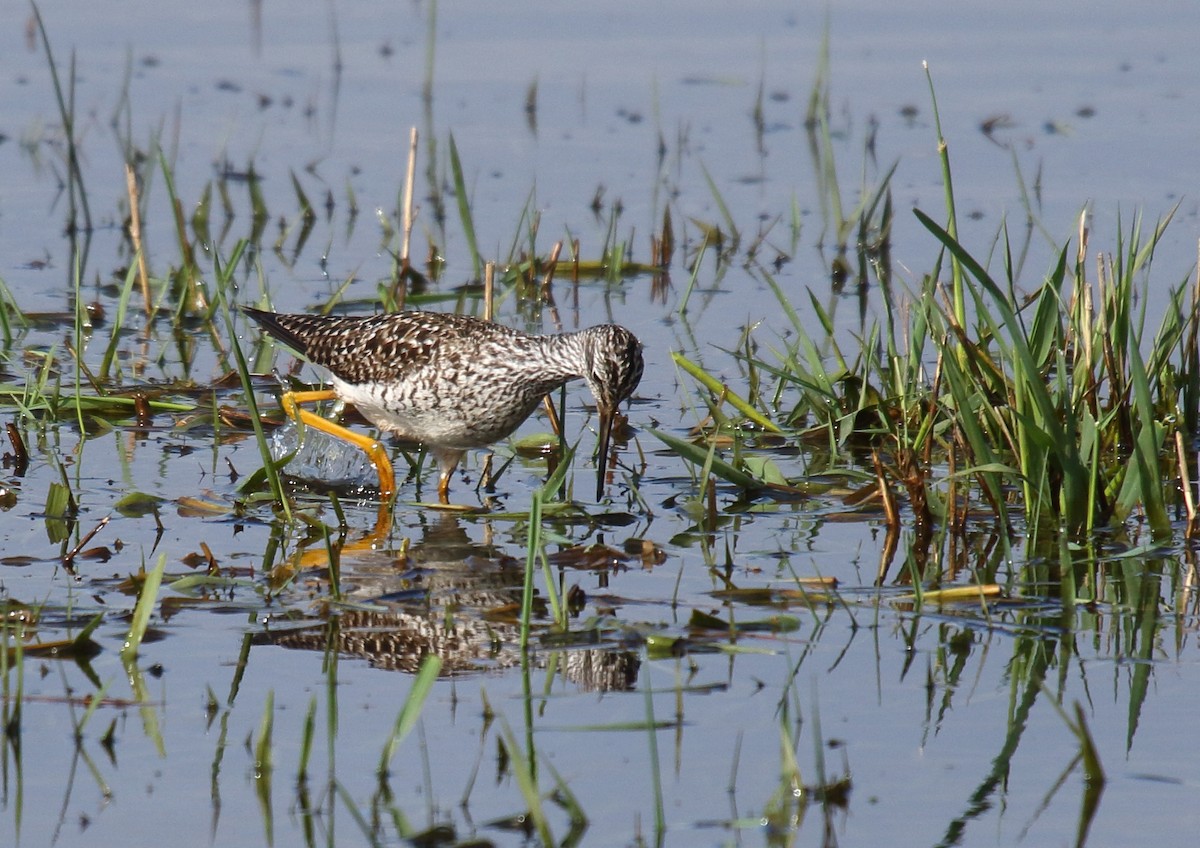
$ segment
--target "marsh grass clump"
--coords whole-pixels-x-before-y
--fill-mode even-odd
[[[934,270],[911,297],[889,299],[884,320],[870,329],[857,352],[846,355],[823,319],[829,337],[815,338],[796,320],[794,340],[778,351],[776,362],[752,353],[743,357],[748,368],[775,381],[773,417],[689,362],[680,365],[711,397],[710,418],[725,405],[754,430],[785,428],[800,442],[821,443],[874,474],[882,487],[901,491],[918,526],[960,522],[967,511],[984,511],[1007,528],[1019,515],[1031,538],[1060,529],[1074,539],[1110,526],[1145,527],[1156,542],[1173,536],[1172,511],[1186,519],[1185,535],[1193,532],[1188,481],[1195,479],[1194,461],[1176,450],[1176,442],[1191,443],[1188,423],[1197,421],[1197,314],[1200,284],[1174,287],[1157,328],[1151,328],[1143,306],[1151,258],[1169,218],[1158,222],[1147,236],[1138,219],[1118,238],[1116,254],[1090,262],[1085,232],[1076,251],[1064,245],[1040,285],[1022,294],[1008,263],[999,281],[951,234],[918,209],[917,216],[962,267],[966,308],[960,321],[953,296]],[[741,463],[744,476],[719,475],[738,486],[769,493],[768,482]],[[1005,233],[1000,234],[1001,254],[1011,256]]]
[[[939,533],[961,539],[968,521],[990,521],[1004,543],[1019,523],[1034,546],[1059,534],[1079,541],[1102,529],[1137,535],[1144,529],[1155,543],[1196,532],[1193,487],[1196,461],[1188,452],[1200,418],[1200,356],[1198,352],[1200,279],[1173,287],[1156,329],[1146,311],[1152,258],[1172,214],[1145,228],[1139,215],[1127,228],[1119,221],[1113,254],[1092,257],[1082,217],[1076,241],[1056,247],[1050,267],[1037,285],[1025,289],[1018,278],[1028,244],[1016,251],[1004,226],[990,247],[998,273],[958,238],[949,150],[933,106],[945,187],[946,224],[917,209],[913,213],[941,247],[937,263],[912,292],[899,287],[884,266],[892,213],[889,169],[852,215],[843,214],[818,79],[808,121],[828,228],[842,246],[857,219],[859,282],[866,285],[870,269],[882,290],[882,317],[865,326],[853,349],[840,340],[828,309],[810,292],[808,321],[769,270],[757,264],[753,270],[776,295],[792,336],[766,356],[747,338],[738,353],[748,390],[729,385],[677,356],[676,363],[701,389],[708,411],[699,445],[656,432],[677,454],[754,496],[786,498],[804,490],[803,479],[783,479],[771,461],[754,458],[753,441],[780,429],[794,442],[825,453],[818,471],[842,473],[865,484],[845,500],[852,508],[882,510],[892,534],[910,519],[921,550]],[[735,449],[731,463],[712,451],[723,440]]]

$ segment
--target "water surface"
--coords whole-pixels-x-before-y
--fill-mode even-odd
[[[604,507],[591,504],[587,392],[570,392],[566,432],[581,443],[572,478],[582,510],[547,523],[557,579],[586,593],[569,643],[539,644],[522,672],[508,605],[519,599],[526,540],[525,512],[545,464],[518,460],[504,473],[490,514],[452,517],[404,504],[386,536],[341,556],[344,587],[361,607],[330,617],[321,537],[277,520],[267,505],[240,508],[238,483],[262,464],[253,438],[208,416],[160,413],[150,421],[40,421],[5,406],[32,449],[27,471],[5,470],[3,597],[44,607],[38,638],[62,638],[99,612],[101,653],[87,665],[30,657],[24,662],[19,734],[5,747],[0,824],[12,843],[74,845],[170,839],[179,845],[363,843],[357,810],[387,844],[436,825],[505,845],[526,840],[498,823],[527,808],[499,744],[503,726],[537,749],[542,791],[560,775],[589,818],[582,844],[1069,844],[1077,840],[1084,794],[1075,739],[1051,701],[1081,705],[1109,779],[1085,840],[1089,845],[1192,844],[1195,758],[1179,740],[1197,695],[1192,583],[1154,582],[1155,568],[1193,575],[1190,549],[1145,552],[1097,609],[1069,612],[1029,591],[1023,603],[912,615],[897,564],[875,589],[884,537],[882,516],[846,512],[837,492],[796,503],[742,504],[732,487],[718,488],[719,528],[705,533],[691,469],[647,432],[652,426],[683,436],[706,414],[694,386],[671,362],[675,350],[740,388],[746,371],[732,355],[746,326],[765,352],[790,331],[779,304],[746,255],[751,243],[802,312],[812,291],[848,340],[879,312],[877,293],[835,292],[829,278],[836,242],[803,120],[816,75],[827,73],[838,186],[848,207],[894,164],[892,258],[897,279],[913,287],[933,266],[938,246],[908,212],[912,206],[942,217],[942,181],[924,60],[932,70],[966,243],[984,256],[1004,221],[1021,240],[1030,205],[1037,217],[1021,278],[1032,288],[1087,211],[1094,253],[1116,251],[1118,226],[1179,211],[1156,256],[1147,306],[1194,273],[1197,209],[1191,186],[1198,93],[1192,39],[1200,13],[1187,3],[1091,4],[1086,13],[1028,1],[980,11],[939,5],[650,3],[592,9],[526,5],[430,4],[110,3],[100,11],[41,6],[61,82],[73,81],[75,132],[94,230],[70,240],[64,136],[46,56],[26,7],[14,6],[0,31],[0,276],[19,309],[41,316],[6,347],[5,383],[31,384],[47,354],[59,357],[71,393],[75,267],[84,299],[114,315],[130,254],[123,235],[125,147],[165,160],[187,218],[212,186],[211,240],[196,244],[202,269],[249,236],[251,257],[235,274],[238,301],[312,310],[335,294],[368,309],[389,277],[410,126],[420,130],[414,257],[446,260],[430,308],[479,307],[460,291],[474,274],[451,184],[448,141],[457,145],[481,254],[502,261],[532,240],[540,255],[569,235],[590,260],[615,236],[642,262],[669,206],[680,246],[665,289],[646,276],[556,284],[557,317],[503,289],[500,320],[545,331],[617,320],[645,342],[647,374],[629,413],[634,433]],[[170,395],[245,407],[207,330],[129,320],[119,339],[118,374],[123,385],[187,383]],[[383,793],[375,769],[413,679],[414,658],[458,623],[462,665],[435,685],[416,732],[401,745]],[[168,578],[133,677],[118,659],[135,596],[127,578],[165,553]],[[145,237],[153,275],[179,267],[178,239],[161,168],[146,167]],[[730,588],[788,588],[817,575],[838,580],[840,602],[761,607],[714,593]],[[724,225],[724,205],[744,236],[732,262],[702,261],[682,312],[702,227]],[[689,626],[696,613],[742,623],[792,615],[794,626],[730,635]],[[66,481],[80,502],[69,536],[44,516],[52,484]],[[239,340],[259,373],[292,366],[239,321]],[[344,500],[351,544],[375,525],[374,503]],[[771,455],[793,477],[822,461],[792,446]],[[270,218],[256,237],[246,173],[254,168]],[[691,639],[683,657],[650,655],[647,634]],[[478,453],[452,487],[461,502],[477,503]],[[794,750],[809,805],[789,798],[784,748]],[[113,324],[84,337],[83,362],[97,370]],[[253,753],[271,703],[273,768],[265,771]],[[307,783],[297,782],[305,717],[316,719]],[[430,497],[432,477],[408,481],[400,458],[402,503]],[[811,789],[849,777],[846,805],[819,802]],[[337,534],[329,500],[313,493],[299,502]],[[66,569],[61,556],[110,514],[83,557]],[[577,549],[596,543],[621,554],[580,569]],[[318,214],[303,240],[296,180]],[[414,639],[363,649],[354,630]],[[567,814],[549,803],[556,841],[568,835]],[[223,584],[176,583],[211,566]],[[104,698],[73,741],[90,697]],[[1130,599],[1164,611],[1148,620]]]

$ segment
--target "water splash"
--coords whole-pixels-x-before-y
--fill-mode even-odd
[[[354,445],[311,427],[304,428],[303,437],[294,421],[289,421],[272,432],[268,441],[271,454],[276,461],[293,454],[285,469],[287,475],[332,486],[357,486],[377,482],[377,473],[364,452]]]

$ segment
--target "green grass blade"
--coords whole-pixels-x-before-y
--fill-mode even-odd
[[[141,643],[147,629],[158,594],[166,564],[166,554],[162,553],[153,569],[145,574],[144,581],[136,604],[127,636],[121,651],[122,659],[130,660],[136,657]]]
[[[535,490],[531,498],[526,545],[526,559],[522,595],[522,603],[520,621],[520,647],[523,654],[527,651],[532,623],[534,588],[534,575],[538,552],[541,548],[542,494],[541,489]]]
[[[229,339],[251,424],[259,450],[269,488],[288,521],[292,520],[291,502],[286,494],[279,471],[279,466],[272,455],[263,429],[247,362],[238,339],[229,305],[225,295],[226,286],[218,284],[217,296]],[[236,263],[247,245],[243,240],[236,244],[233,252],[225,267],[230,268]],[[221,274],[220,265],[217,274]]]
[[[743,398],[731,390],[728,386],[709,374],[700,367],[676,351],[671,351],[672,358],[676,365],[720,398],[724,400],[760,427],[771,432],[780,433],[780,428]]]
[[[1127,352],[1134,393],[1135,419],[1141,423],[1136,433],[1130,472],[1126,477],[1118,500],[1126,514],[1141,503],[1155,539],[1162,540],[1170,538],[1172,531],[1164,496],[1164,490],[1158,459],[1163,447],[1165,429],[1157,424],[1147,373],[1136,344],[1131,344]]]
[[[449,138],[449,154],[457,205],[472,261],[475,280],[483,280],[483,265],[477,244],[475,231],[461,164],[453,133]]]
[[[392,760],[401,743],[411,731],[419,718],[425,702],[437,679],[442,665],[441,658],[435,654],[429,654],[423,661],[405,701],[397,717],[395,724],[382,753],[378,770],[380,777],[387,774]]]
[[[755,490],[761,488],[761,482],[751,475],[712,455],[711,451],[661,431],[651,428],[649,432],[690,463],[702,468],[708,464],[712,472],[728,482],[747,490]]]

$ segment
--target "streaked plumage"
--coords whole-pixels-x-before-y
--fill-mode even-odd
[[[333,390],[339,398],[355,405],[377,428],[423,443],[438,457],[441,470],[439,496],[445,502],[450,475],[466,450],[487,446],[510,435],[534,410],[545,395],[573,379],[587,381],[600,413],[600,451],[597,499],[601,497],[612,420],[618,405],[635,391],[644,369],[640,343],[627,329],[617,325],[603,325],[560,335],[534,335],[466,316],[418,311],[366,316],[325,316],[273,313],[244,309],[265,331],[331,373]],[[381,487],[387,495],[391,490],[381,469]]]

